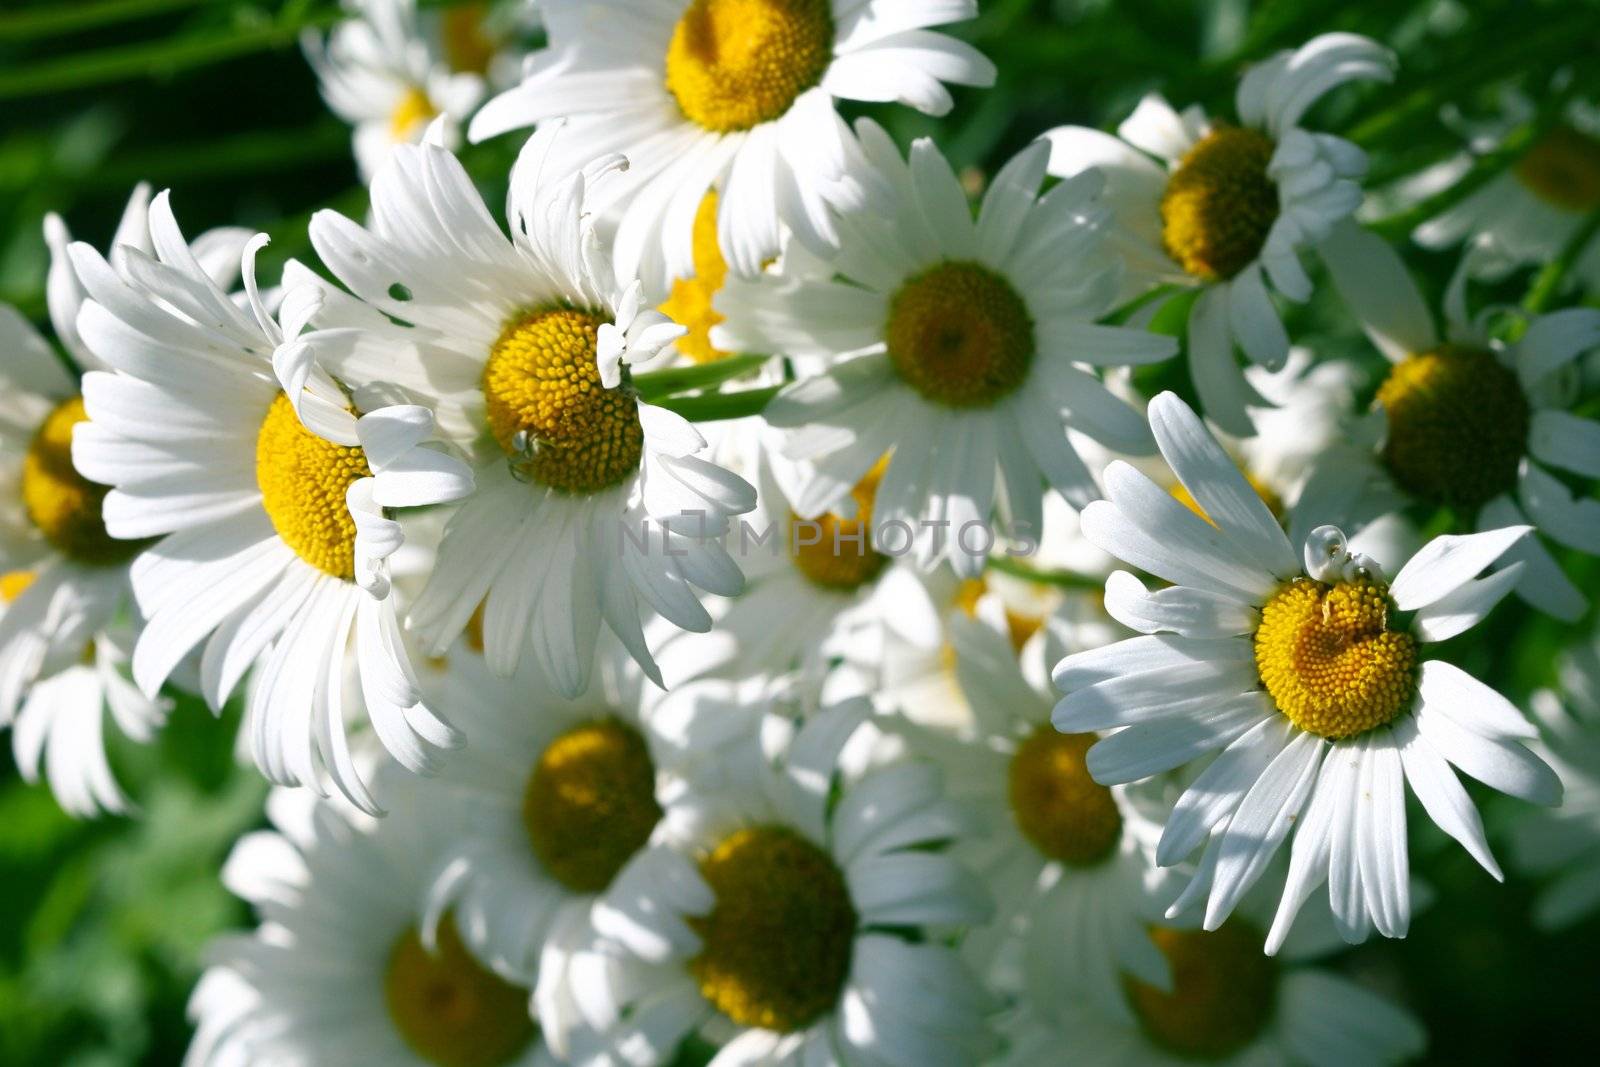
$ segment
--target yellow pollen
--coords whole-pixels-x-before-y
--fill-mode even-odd
[[[30,443],[22,462],[21,494],[26,513],[45,539],[55,548],[76,562],[94,565],[120,564],[136,554],[147,542],[118,540],[108,535],[101,515],[107,487],[86,480],[73,466],[71,455],[72,428],[87,419],[82,397],[73,397],[59,404],[45,419]]]
[[[1472,511],[1515,486],[1530,427],[1530,407],[1514,372],[1501,364],[1490,351],[1447,344],[1434,351],[1410,357],[1394,365],[1375,398],[1386,412],[1388,435],[1381,458],[1402,489],[1430,503]]]
[[[1533,145],[1513,169],[1516,177],[1536,197],[1562,210],[1586,214],[1600,207],[1600,139],[1563,123],[1552,129]]]
[[[341,446],[325,440],[303,426],[286,395],[280,394],[272,403],[258,433],[256,453],[257,478],[264,509],[278,535],[302,560],[335,577],[353,579],[356,525],[345,500],[349,485],[371,473],[360,446]]]
[[[488,423],[496,441],[527,477],[548,488],[567,493],[594,493],[619,484],[638,469],[643,453],[643,433],[634,399],[621,388],[605,389],[601,384],[596,357],[598,330],[604,319],[576,309],[557,308],[532,312],[508,324],[493,347],[481,378]],[[525,443],[519,451],[519,434]]]
[[[1243,471],[1246,481],[1275,517],[1281,520],[1284,514],[1282,498],[1269,486],[1249,471]],[[1209,516],[1181,482],[1174,482],[1169,491],[1172,496],[1195,514],[1211,525],[1216,525]]]
[[[1262,618],[1253,640],[1259,677],[1280,711],[1302,730],[1333,740],[1348,738],[1389,723],[1410,706],[1415,689],[1416,643],[1412,635],[1387,628],[1390,605],[1387,586],[1367,579],[1328,585],[1302,577],[1285,584],[1262,609]]]
[[[608,718],[574,727],[552,741],[540,756],[527,783],[522,810],[524,826],[534,852],[545,870],[569,889],[583,894],[605,889],[628,859],[646,843],[662,814],[655,796],[655,769],[645,741],[635,728],[617,719]]]
[[[710,341],[710,331],[725,318],[713,309],[713,299],[724,283],[728,269],[718,243],[717,220],[718,194],[713,190],[706,193],[697,210],[693,226],[692,249],[694,277],[675,279],[668,301],[660,305],[660,311],[687,329],[688,333],[676,342],[678,350],[695,363],[708,363],[725,358],[729,354],[715,347]]]
[[[1045,621],[1043,617],[1021,614],[1007,605],[1004,609],[1009,638],[1014,650],[1020,653],[1031,637],[1041,629]],[[957,588],[954,603],[968,618],[976,618],[979,601],[988,590],[987,582],[982,577],[963,580]]]
[[[0,575],[0,601],[7,603],[13,602],[25,592],[33,583],[36,576],[33,571],[25,570],[12,570]]]
[[[1007,279],[976,263],[947,261],[907,280],[891,300],[886,335],[888,354],[899,375],[926,399],[954,408],[987,407],[1016,390],[1026,379],[1035,351],[1034,324],[1022,299]]]
[[[666,55],[666,86],[687,118],[707,130],[724,133],[748,129],[783,116],[797,97],[819,83],[831,62],[834,31],[830,0],[692,0],[677,24]]]
[[[452,70],[456,72],[486,74],[497,50],[497,43],[485,29],[485,21],[489,14],[489,3],[479,1],[450,6],[440,13],[440,31],[444,55]]]
[[[1170,177],[1160,204],[1164,244],[1168,254],[1190,274],[1209,282],[1232,278],[1256,259],[1279,212],[1278,190],[1266,171],[1276,146],[1268,137],[1252,129],[1221,125],[1208,133],[1188,151]]]
[[[436,952],[426,950],[414,926],[401,935],[391,950],[384,979],[385,1002],[391,1020],[407,1046],[420,1058],[439,1067],[499,1067],[518,1058],[535,1038],[536,1028],[529,1013],[529,992],[507,982],[477,962],[463,944],[451,914],[444,915],[436,931]]]
[[[889,558],[872,547],[872,518],[875,493],[889,460],[885,455],[850,492],[856,506],[856,518],[844,518],[831,511],[809,522],[790,512],[789,551],[797,569],[812,582],[825,588],[848,591],[853,590],[875,579],[887,563]]]
[[[439,112],[423,89],[410,86],[395,106],[390,117],[390,137],[397,142],[408,141],[417,129],[435,117]]]
[[[1085,755],[1098,738],[1093,734],[1062,734],[1045,722],[1024,739],[1011,759],[1009,769],[1009,800],[1018,829],[1043,854],[1071,867],[1087,867],[1100,863],[1115,850],[1122,828],[1121,815],[1110,789],[1094,781],[1086,768]]]
[[[1156,1044],[1181,1057],[1202,1060],[1223,1060],[1247,1046],[1263,1031],[1274,1010],[1277,974],[1274,960],[1264,954],[1261,934],[1240,919],[1231,919],[1214,932],[1160,928],[1150,930],[1151,939],[1166,958],[1172,972],[1173,992],[1167,993],[1130,977],[1124,979],[1125,993],[1146,1034]]]
[[[706,998],[736,1024],[787,1033],[803,1029],[835,1006],[850,966],[857,917],[842,873],[828,855],[792,830],[780,827],[741,829],[722,841],[701,863],[701,871],[716,899],[710,914],[689,921],[702,939],[702,951],[688,965]]]

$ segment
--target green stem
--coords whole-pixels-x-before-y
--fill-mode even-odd
[[[988,566],[997,571],[1035,583],[1084,591],[1103,592],[1105,582],[1098,578],[1066,570],[1039,568],[1019,562],[1016,558],[1003,555],[992,555],[988,561]]]
[[[1537,274],[1522,304],[1523,310],[1530,315],[1541,314],[1547,310],[1559,294],[1566,276],[1600,230],[1600,209],[1589,215],[1563,247],[1559,255]]]
[[[737,419],[761,414],[783,386],[772,386],[757,389],[692,396],[665,397],[654,403],[695,422],[710,422]]]
[[[771,358],[763,355],[739,355],[724,358],[713,362],[683,367],[677,367],[642,373],[632,377],[632,383],[643,399],[654,402],[661,398],[694,390],[710,388],[758,369]]]
[[[24,41],[62,35],[152,16],[200,4],[203,0],[81,0],[75,3],[58,2],[47,6],[0,14],[0,41]]]

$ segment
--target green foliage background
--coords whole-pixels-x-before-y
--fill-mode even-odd
[[[59,210],[78,236],[103,247],[136,180],[168,188],[189,234],[226,222],[260,227],[274,236],[263,278],[285,257],[309,255],[304,230],[310,211],[327,204],[358,215],[366,202],[350,161],[348,130],[325,111],[295,40],[302,27],[330,25],[339,15],[332,0],[0,0],[0,295],[44,327],[42,215]],[[1571,66],[1574,92],[1599,100],[1600,6],[1593,0],[1364,0],[1214,0],[984,0],[979,20],[957,29],[999,64],[995,89],[960,93],[954,114],[938,121],[901,109],[873,110],[902,141],[933,134],[957,166],[988,171],[1042,130],[1068,121],[1110,128],[1150,89],[1229,114],[1234,81],[1244,63],[1328,29],[1366,32],[1399,50],[1403,70],[1395,86],[1342,92],[1318,109],[1317,120],[1371,151],[1376,185],[1451,154],[1459,144],[1437,119],[1442,103],[1489,111],[1495,85],[1514,80],[1545,106],[1529,137],[1565,100],[1548,89],[1550,73]],[[45,788],[22,783],[7,751],[0,759],[0,1065],[176,1065],[188,1040],[183,1007],[210,935],[250,919],[217,878],[231,840],[259,823],[265,785],[233,758],[236,710],[216,718],[194,699],[183,697],[156,745],[117,747],[113,762],[143,809],[140,818],[76,822],[61,814]],[[1556,937],[1537,934],[1526,921],[1533,887],[1517,879],[1498,887],[1460,850],[1414,818],[1415,866],[1437,895],[1404,942],[1367,944],[1339,962],[1421,1015],[1432,1037],[1428,1063],[1589,1062],[1600,1043],[1600,918]],[[1452,643],[1449,653],[1520,700],[1551,680],[1553,655],[1577,634],[1508,600],[1487,625]],[[1291,311],[1290,334],[1328,356],[1381,366],[1334,301]],[[490,204],[500,203],[515,137],[467,152]],[[1405,253],[1431,293],[1442,289],[1455,260],[1409,247]],[[1595,561],[1573,560],[1568,571],[1593,594],[1600,591]],[[1536,280],[1530,271],[1508,280],[1499,296],[1516,302]],[[1188,389],[1177,361],[1146,385]],[[1488,177],[1507,161],[1490,157],[1468,181]],[[1403,234],[1419,215],[1390,221],[1385,232]],[[1418,516],[1440,530],[1450,516]]]

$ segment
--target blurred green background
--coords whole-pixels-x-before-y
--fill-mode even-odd
[[[173,188],[177,215],[191,236],[220,223],[256,226],[274,235],[263,280],[286,255],[306,256],[305,219],[324,204],[358,215],[366,200],[349,157],[349,131],[326,111],[295,41],[302,28],[330,26],[339,16],[336,3],[194,0],[3,0],[0,4],[0,295],[44,327],[42,215],[60,211],[77,236],[104,247],[135,181]],[[1497,86],[1516,83],[1545,102],[1551,73],[1569,66],[1576,76],[1571,91],[1599,100],[1600,6],[1591,0],[1473,0],[1469,3],[1294,0],[983,0],[980,19],[957,29],[999,64],[995,89],[959,92],[955,113],[940,121],[899,109],[873,110],[900,140],[934,134],[957,165],[985,173],[1042,130],[1067,121],[1110,128],[1151,88],[1229,114],[1235,77],[1245,63],[1322,31],[1344,29],[1370,34],[1400,51],[1403,72],[1395,86],[1341,92],[1316,111],[1322,127],[1351,136],[1372,152],[1375,182],[1390,180],[1457,151],[1458,141],[1437,118],[1443,104],[1489,113]],[[45,788],[21,782],[6,744],[0,759],[0,1065],[178,1064],[188,1038],[183,1006],[211,934],[250,919],[218,883],[218,868],[233,838],[259,823],[264,784],[232,758],[237,711],[218,717],[184,697],[156,745],[116,747],[112,761],[142,808],[141,817],[76,822],[62,815]],[[1535,932],[1526,921],[1534,887],[1516,878],[1498,887],[1456,846],[1414,830],[1415,867],[1437,894],[1404,943],[1375,943],[1348,953],[1337,964],[1410,1006],[1428,1025],[1431,1064],[1590,1063],[1600,1042],[1600,917],[1555,937]],[[1508,600],[1486,625],[1455,641],[1449,653],[1520,700],[1552,679],[1553,654],[1577,634]],[[1380,365],[1335,303],[1325,300],[1291,311],[1291,334],[1327,356]],[[466,153],[491,205],[501,202],[514,137]],[[1405,254],[1432,293],[1442,289],[1455,259],[1408,247]],[[1595,561],[1574,560],[1568,572],[1591,592],[1600,591]],[[1533,278],[1528,271],[1506,280],[1501,297],[1518,301]]]

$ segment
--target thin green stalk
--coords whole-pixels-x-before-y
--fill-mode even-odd
[[[1600,231],[1600,209],[1589,215],[1563,247],[1559,255],[1536,275],[1522,304],[1523,309],[1530,315],[1539,315],[1547,310],[1560,293],[1563,284],[1571,269]]]
[[[672,411],[693,422],[706,422],[730,420],[761,414],[771,400],[784,387],[773,386],[756,389],[704,395],[669,397],[656,401],[657,405]]]
[[[149,17],[201,4],[203,0],[80,0],[75,3],[57,2],[51,5],[0,14],[0,41],[17,41],[34,40],[73,33]]]
[[[1553,115],[1544,115],[1519,127],[1496,149],[1478,158],[1466,173],[1447,187],[1396,213],[1371,224],[1370,229],[1388,240],[1404,240],[1415,228],[1460,203],[1499,176],[1519,159],[1559,118],[1558,112]]]
[[[1070,571],[1036,567],[1020,562],[1016,558],[1003,555],[992,555],[988,561],[988,568],[1035,583],[1085,591],[1101,592],[1104,588],[1104,581],[1098,578]]]
[[[770,357],[762,355],[738,355],[703,364],[646,372],[633,376],[632,383],[643,399],[654,402],[660,398],[695,390],[707,389],[759,369]]]

